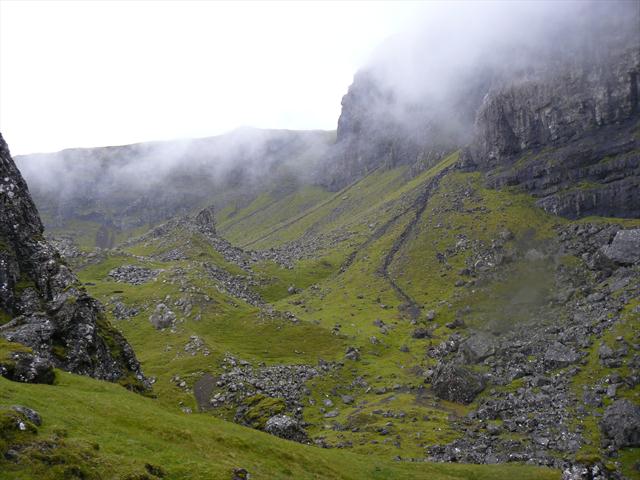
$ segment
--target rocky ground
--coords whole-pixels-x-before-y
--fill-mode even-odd
[[[428,447],[427,452],[429,460],[480,463],[523,461],[572,470],[573,456],[589,439],[584,436],[580,419],[601,415],[598,411],[605,397],[612,401],[600,423],[605,439],[603,445],[609,457],[616,459],[618,447],[633,443],[640,420],[640,408],[619,397],[620,391],[634,388],[640,380],[640,336],[636,329],[633,338],[617,337],[614,350],[601,341],[601,337],[619,321],[622,307],[636,297],[640,287],[640,230],[624,230],[614,225],[607,226],[584,224],[559,229],[559,253],[579,258],[588,267],[586,272],[560,265],[556,265],[554,297],[534,317],[548,320],[495,335],[489,332],[471,332],[457,333],[429,355],[439,359],[438,366],[428,375],[436,394],[448,400],[470,403],[480,392],[484,392],[478,406],[457,424],[462,436],[452,444]],[[586,366],[588,353],[597,348],[600,363],[609,369],[603,378],[591,378],[581,391],[576,391],[573,380]],[[506,391],[498,387],[519,379],[519,387],[514,391]],[[567,478],[601,478],[577,475],[569,472]],[[629,415],[624,419],[615,413],[623,410]]]

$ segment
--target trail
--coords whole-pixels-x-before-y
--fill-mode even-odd
[[[395,221],[399,216],[403,215],[408,211],[415,208],[415,216],[404,229],[401,234],[397,237],[388,253],[384,257],[382,265],[378,271],[390,284],[399,296],[408,306],[407,310],[412,319],[418,319],[420,312],[420,308],[417,302],[406,292],[402,289],[389,273],[389,268],[395,257],[416,227],[428,204],[429,199],[434,191],[437,189],[442,178],[451,170],[448,167],[440,172],[430,180],[421,194],[416,199],[412,206],[401,214],[393,218],[391,222]]]

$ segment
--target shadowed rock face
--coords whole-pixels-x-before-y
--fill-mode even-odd
[[[358,73],[343,100],[337,135],[325,183],[333,189],[340,188],[375,169],[409,164],[415,174],[452,151],[462,147],[460,167],[486,172],[490,187],[517,186],[539,198],[538,205],[549,212],[571,218],[593,215],[635,217],[640,215],[640,33],[640,3],[619,1],[606,3],[584,2],[585,17],[576,20],[575,31],[556,31],[557,37],[532,48],[510,51],[498,66],[488,60],[469,66],[473,75],[463,69],[453,83],[446,99],[424,98],[409,104],[401,100],[401,91],[396,91],[375,75],[377,64]],[[416,81],[426,84],[433,80],[423,73]]]
[[[19,381],[52,382],[51,368],[56,367],[72,372],[110,381],[124,381],[134,389],[145,389],[146,384],[133,350],[120,334],[106,321],[101,304],[86,294],[72,271],[62,262],[58,253],[43,237],[43,226],[26,184],[12,159],[7,145],[0,134],[0,309],[3,313],[0,328],[0,336],[12,342],[20,343],[32,348],[32,353],[20,353],[0,364],[0,374]]]

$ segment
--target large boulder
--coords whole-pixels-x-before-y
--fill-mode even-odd
[[[300,442],[306,442],[308,438],[306,433],[298,421],[287,415],[277,415],[272,417],[266,422],[265,431],[273,435],[289,440]]]
[[[640,447],[640,406],[634,404],[628,400],[617,400],[606,409],[600,425],[604,438],[616,448],[629,447]]]
[[[640,261],[640,229],[634,229],[630,230],[621,230],[617,232],[611,244],[602,247],[601,251],[605,256],[616,263],[626,265],[633,264]]]
[[[208,233],[215,234],[216,232],[215,212],[213,205],[202,210],[196,215],[195,220],[196,225],[202,230]]]
[[[449,401],[467,404],[473,401],[477,395],[484,390],[486,383],[482,375],[473,371],[469,368],[456,361],[444,362],[440,361],[434,372],[432,383],[433,390],[437,397]]]
[[[465,341],[460,344],[460,350],[468,363],[477,363],[495,354],[495,338],[489,334],[481,332],[477,332],[468,337]]]
[[[555,342],[548,347],[544,355],[544,363],[550,368],[559,368],[567,366],[576,362],[581,358],[579,353],[574,350],[574,349],[559,342]]]
[[[162,329],[170,327],[175,323],[176,317],[175,313],[171,310],[163,303],[159,303],[156,307],[154,312],[150,317],[150,321],[153,326],[157,329]]]

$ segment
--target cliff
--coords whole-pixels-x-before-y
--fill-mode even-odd
[[[145,381],[133,351],[127,342],[107,321],[100,304],[86,293],[75,276],[61,259],[58,253],[43,237],[43,226],[26,184],[12,159],[7,145],[0,134],[0,338],[30,347],[31,352],[19,348],[5,358],[0,358],[0,374],[17,381],[50,383],[53,379],[53,367],[104,380],[119,381],[134,389],[145,389]]]
[[[359,73],[343,99],[336,144],[325,184],[338,189],[370,171],[404,164],[411,166],[411,173],[419,172],[446,153],[462,148],[460,168],[485,172],[489,187],[516,186],[539,198],[538,205],[550,212],[572,218],[590,215],[633,217],[640,215],[639,126],[640,106],[640,2],[620,1],[606,4],[584,3],[575,13],[581,17],[548,28],[547,37],[528,45],[498,45],[499,53],[486,50],[476,59],[454,69],[445,62],[455,63],[457,59],[445,58],[440,68],[451,85],[439,85],[437,95],[410,96],[391,80],[389,59],[380,61]],[[428,85],[439,81],[424,74],[431,70],[412,65],[413,84]],[[410,61],[428,61],[429,55],[438,55],[437,44],[412,46],[423,53]],[[434,90],[424,86],[420,91]]]

